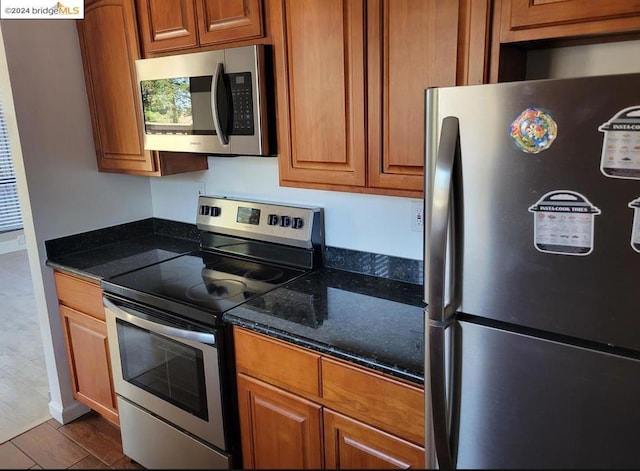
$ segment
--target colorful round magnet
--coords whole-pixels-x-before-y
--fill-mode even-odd
[[[550,115],[534,107],[530,107],[525,110],[511,123],[510,134],[516,145],[522,150],[528,153],[538,153],[549,148],[557,136],[557,125]]]

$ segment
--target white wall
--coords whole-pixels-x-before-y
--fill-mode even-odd
[[[99,173],[97,167],[76,27],[74,20],[2,20],[0,26],[8,68],[8,77],[4,54],[0,54],[0,98],[11,106],[6,108],[24,224],[24,228],[40,321],[51,394],[50,411],[53,417],[65,423],[86,410],[72,399],[68,372],[52,270],[44,265],[46,258],[44,241],[50,239],[153,216],[149,178]]]
[[[278,183],[277,158],[246,157],[209,157],[209,170],[198,174],[171,177],[151,181],[154,216],[195,223],[198,184],[203,181],[207,195],[218,195],[284,203],[319,206],[325,209],[326,245],[421,260],[423,256],[422,233],[411,231],[411,202],[416,200],[405,198],[280,187]]]

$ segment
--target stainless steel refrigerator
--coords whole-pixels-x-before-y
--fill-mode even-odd
[[[449,468],[640,468],[640,223],[635,219],[640,207],[640,73],[566,79],[540,80],[426,90],[425,265],[425,357],[426,456],[428,465]]]

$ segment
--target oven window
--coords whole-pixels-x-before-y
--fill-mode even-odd
[[[123,379],[128,382],[204,420],[208,420],[208,414],[206,398],[205,375],[202,351],[169,338],[154,333],[117,319],[117,327]]]

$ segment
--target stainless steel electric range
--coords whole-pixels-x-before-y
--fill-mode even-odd
[[[200,196],[198,203],[197,224],[200,234],[200,250],[105,280],[102,284],[115,392],[116,390],[124,454],[147,468],[185,469],[238,467],[241,460],[230,330],[223,325],[222,316],[226,311],[322,266],[324,246],[324,218],[322,209],[225,198]]]

